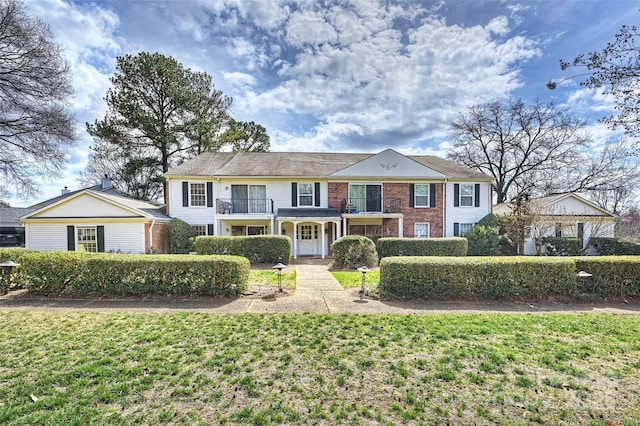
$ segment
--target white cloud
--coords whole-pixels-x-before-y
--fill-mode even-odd
[[[255,77],[249,74],[238,72],[224,72],[223,75],[224,79],[231,84],[237,86],[244,86],[242,85],[252,86],[256,84],[256,80]]]
[[[509,25],[509,21],[507,17],[503,16],[499,16],[491,20],[486,26],[487,30],[495,34],[500,35],[504,35],[508,34],[510,30]]]

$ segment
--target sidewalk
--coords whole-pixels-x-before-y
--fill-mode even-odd
[[[359,298],[358,289],[343,289],[328,270],[328,261],[297,261],[292,267],[296,269],[297,287],[292,296],[255,298],[178,298],[148,297],[137,299],[63,299],[30,297],[27,293],[21,297],[9,296],[0,297],[0,312],[13,311],[78,312],[94,311],[101,312],[126,312],[159,313],[187,311],[213,313],[309,313],[328,314],[351,313],[396,314],[487,313],[491,312],[502,313],[629,313],[640,314],[640,305],[619,303],[586,303],[516,302],[489,301],[473,302],[457,301],[453,302],[420,300],[397,300],[385,301]]]

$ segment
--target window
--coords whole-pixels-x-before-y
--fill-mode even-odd
[[[348,205],[358,212],[382,212],[382,186],[378,184],[371,184],[367,185],[359,184],[352,184],[349,189],[350,193],[349,201]]]
[[[263,226],[247,226],[247,235],[264,235],[265,233],[265,227]]]
[[[300,206],[314,206],[313,187],[315,186],[311,183],[298,183],[298,195],[299,199],[298,204]]]
[[[430,207],[429,196],[429,184],[415,184],[415,207]]]
[[[429,238],[430,236],[430,224],[428,223],[415,223],[414,226],[414,237],[417,238]]]
[[[244,226],[232,226],[231,229],[231,235],[234,236],[245,236],[246,234],[246,227]]]
[[[365,236],[375,241],[381,237],[383,232],[382,225],[367,225],[361,224],[363,225],[349,225],[349,235],[360,235]]]
[[[193,206],[202,206],[202,207],[206,206],[206,191],[204,183],[190,183],[190,205]]]
[[[196,233],[197,236],[203,236],[207,235],[207,229],[206,225],[193,225],[192,227]]]
[[[77,246],[79,251],[94,252],[98,252],[97,241],[97,233],[95,227],[77,227]]]
[[[311,225],[300,225],[299,231],[300,233],[299,239],[302,240],[311,240],[313,237],[312,229],[313,229]]]
[[[562,224],[560,223],[556,223],[555,226],[555,236],[558,237],[562,237]]]
[[[474,185],[468,184],[460,184],[460,190],[459,205],[463,207],[474,207]]]
[[[460,223],[459,226],[459,236],[463,236],[467,233],[473,229],[473,223]]]

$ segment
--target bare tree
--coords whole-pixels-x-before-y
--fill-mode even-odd
[[[37,191],[36,176],[56,176],[63,169],[68,149],[75,143],[74,118],[67,108],[66,102],[73,92],[70,82],[70,70],[61,53],[61,47],[53,41],[53,36],[48,26],[40,20],[29,16],[23,3],[18,0],[0,0],[0,188],[15,190],[20,196],[27,196]]]

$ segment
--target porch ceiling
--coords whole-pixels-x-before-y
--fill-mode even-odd
[[[301,219],[303,218],[308,219],[322,219],[326,220],[329,219],[340,220],[341,216],[337,209],[331,208],[281,208],[277,210],[276,219]]]

